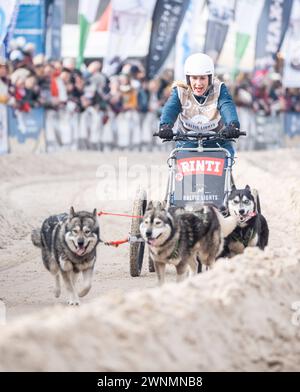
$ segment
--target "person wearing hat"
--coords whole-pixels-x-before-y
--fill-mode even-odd
[[[228,150],[233,159],[235,152],[231,142],[228,139],[238,138],[240,125],[235,105],[229,92],[225,84],[215,77],[214,66],[213,60],[207,55],[203,53],[196,53],[187,58],[184,65],[185,82],[175,82],[170,96],[163,108],[160,120],[160,125],[158,135],[161,139],[169,140],[173,140],[173,128],[176,121],[178,131],[186,134],[190,131],[194,131],[201,130],[201,125],[206,124],[209,130],[217,132],[221,137],[213,141],[204,141],[202,146],[213,148],[219,145]],[[198,147],[198,142],[193,140],[177,142],[177,147]]]

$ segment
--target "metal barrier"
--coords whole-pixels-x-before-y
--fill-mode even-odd
[[[8,129],[7,110],[7,106],[3,104],[0,104],[0,155],[5,154],[9,152],[8,133]]]
[[[292,117],[297,116],[298,120],[288,121],[291,117],[291,113],[278,113],[267,116],[262,112],[254,113],[251,109],[239,107],[238,112],[241,128],[247,132],[247,136],[238,140],[238,146],[239,150],[253,150],[272,149],[289,146],[291,142],[294,145],[300,146],[299,141],[296,140],[295,135],[300,135],[300,113],[296,114],[292,114]],[[290,131],[291,127],[295,127],[293,131]]]
[[[116,114],[112,111],[103,112],[93,107],[89,107],[82,113],[75,112],[70,104],[60,110],[46,110],[42,108],[33,109],[27,113],[18,111],[4,105],[0,105],[0,154],[18,151],[37,151],[42,152],[88,150],[102,151],[107,150],[133,150],[140,151],[169,150],[168,143],[163,144],[159,139],[152,136],[157,130],[159,121],[155,112],[141,113],[134,110],[127,111]],[[247,108],[238,108],[238,112],[242,130],[247,131],[247,136],[238,140],[238,150],[247,150],[269,149],[287,146],[300,146],[300,113],[281,113],[277,115],[266,116],[261,112],[254,114],[252,110]]]

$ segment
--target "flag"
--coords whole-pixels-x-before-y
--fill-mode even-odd
[[[80,29],[79,46],[79,50],[77,60],[77,68],[80,68],[83,62],[84,58],[84,52],[89,32],[90,26],[94,21],[96,17],[96,15],[100,0],[92,0],[94,1],[86,0],[79,0],[78,16]]]
[[[279,50],[288,26],[293,0],[265,0],[264,6],[258,23],[256,44],[255,53],[255,65],[256,69],[270,69],[275,65],[276,55]]]
[[[45,0],[45,15],[46,23],[45,46],[45,54],[47,58],[56,59],[61,59],[61,33],[63,21],[63,14],[64,4],[63,0]]]
[[[203,7],[205,3],[205,0],[190,0],[190,3],[184,18],[178,34],[176,39],[175,58],[175,72],[174,79],[182,79],[184,75],[184,64],[187,57],[193,53],[200,51],[199,44],[197,40],[196,28],[204,21],[201,19],[202,15]]]
[[[282,52],[284,56],[283,83],[284,87],[289,88],[300,88],[300,0],[294,0],[293,6],[291,14],[289,27],[286,34],[286,38],[282,48]]]
[[[205,53],[212,57],[212,58],[216,63],[221,52],[228,32],[229,24],[233,21],[234,13],[234,0],[208,0],[208,8],[209,14],[207,22],[204,50]]]
[[[127,58],[129,52],[133,53],[135,49],[139,46],[145,47],[145,42],[149,40],[151,24],[150,26],[155,0],[149,0],[145,1],[137,0],[112,0],[112,12],[110,20],[109,29],[108,47],[104,62],[104,73],[110,76],[115,72],[115,65]]]
[[[0,0],[0,16],[1,14],[0,21],[0,55],[3,57],[8,57],[8,46],[13,36],[13,31],[15,27],[19,8],[19,0]]]
[[[7,33],[8,29],[10,23],[15,9],[16,3],[16,1],[12,0],[0,0],[0,45],[2,45],[4,39]]]
[[[241,61],[248,46],[250,39],[256,35],[257,24],[261,11],[263,4],[262,0],[239,0],[237,3],[235,13],[236,26],[235,55],[235,63],[233,71],[233,76],[235,76],[239,67]],[[251,15],[251,18],[248,16]]]
[[[146,66],[146,78],[151,79],[156,75],[167,58],[168,55],[175,42],[176,36],[180,27],[186,11],[189,5],[189,1],[185,0],[157,0],[152,19],[152,24],[151,35],[147,59]]]
[[[104,12],[99,19],[99,20],[92,24],[91,31],[108,31],[110,18],[111,18],[112,10],[112,3],[110,2],[107,6]]]

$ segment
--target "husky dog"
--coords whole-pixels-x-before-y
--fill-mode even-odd
[[[197,274],[198,264],[198,257],[201,261],[201,263],[209,267],[213,265],[217,256],[223,250],[223,240],[236,226],[236,219],[231,217],[225,219],[222,215],[214,206],[208,205],[194,206],[188,207],[188,210],[183,209],[167,211],[160,202],[154,203],[150,201],[140,226],[141,237],[148,243],[150,256],[154,264],[157,273],[159,284],[164,284],[165,268],[166,264],[172,264],[176,267],[177,275],[177,281],[183,280],[189,266],[193,274]]]
[[[96,259],[96,247],[100,241],[99,226],[97,220],[97,214],[96,209],[91,213],[83,211],[75,212],[71,206],[69,214],[65,213],[51,216],[43,222],[41,229],[33,229],[31,238],[34,245],[41,248],[43,263],[47,270],[54,275],[56,284],[55,287],[55,297],[59,297],[61,292],[60,281],[60,274],[62,277],[69,295],[68,305],[79,305],[79,297],[85,296],[91,289],[93,270]],[[75,287],[77,276],[82,271],[84,282],[84,287],[78,294]]]
[[[237,189],[234,185],[228,199],[228,208],[230,216],[236,216],[238,220],[237,228],[225,239],[225,243],[224,250],[220,257],[233,257],[234,255],[243,253],[244,249],[249,246],[253,247],[256,246],[263,250],[268,244],[269,231],[267,222],[264,216],[261,214],[259,198],[250,188],[248,184],[244,189]]]

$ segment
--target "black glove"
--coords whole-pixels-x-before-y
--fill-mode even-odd
[[[239,132],[240,134],[239,124],[234,122],[227,125],[222,131],[221,129],[220,135],[225,138],[231,139],[233,138],[237,138],[240,136]]]
[[[172,140],[174,136],[173,134],[173,130],[171,125],[169,124],[162,124],[159,129],[158,136],[162,139],[168,140]]]

